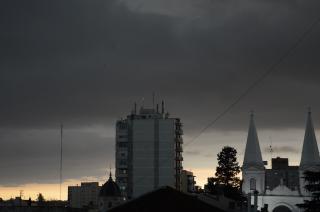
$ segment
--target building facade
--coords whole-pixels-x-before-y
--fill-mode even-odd
[[[98,197],[100,189],[99,183],[97,182],[83,182],[82,181],[81,186],[68,186],[68,203],[69,207],[74,208],[93,207],[97,207],[98,205]]]
[[[260,209],[267,205],[270,212],[298,212],[301,210],[295,205],[302,203],[306,200],[310,199],[310,194],[304,189],[305,183],[303,179],[303,173],[306,171],[320,171],[320,159],[319,152],[311,116],[310,110],[308,113],[300,165],[298,166],[289,166],[289,162],[287,158],[282,158],[278,157],[272,159],[272,165],[271,169],[266,169],[264,161],[263,161],[257,132],[255,126],[253,113],[251,116],[247,141],[242,169],[242,176],[243,180],[242,189],[245,194],[247,194],[251,203],[255,203],[254,210]]]
[[[186,170],[182,170],[181,177],[181,191],[187,193],[192,193],[196,192],[196,188],[195,186],[196,184],[195,177],[192,172]]]
[[[160,112],[158,104],[156,108],[148,109],[141,107],[138,114],[136,104],[131,114],[126,117],[128,118],[117,121],[116,126],[116,181],[124,195],[129,198],[136,197],[162,186],[171,186],[180,189],[181,183],[182,159],[182,125],[179,118],[171,118],[169,113],[165,112],[164,102],[162,100],[161,110]]]

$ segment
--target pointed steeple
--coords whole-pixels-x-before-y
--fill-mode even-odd
[[[308,112],[307,119],[303,146],[300,164],[300,169],[306,169],[310,167],[319,166],[320,164],[320,159],[318,147],[313,125],[312,120],[310,107]]]
[[[264,164],[262,158],[261,150],[260,147],[257,133],[254,121],[254,115],[251,111],[249,129],[248,134],[243,164],[243,169],[244,169],[252,167],[258,169],[264,169]]]
[[[109,180],[113,181],[111,180],[113,180],[112,177],[111,166],[110,164],[109,176]]]
[[[99,197],[121,197],[121,191],[119,187],[116,182],[114,182],[112,178],[111,167],[110,169],[109,178],[102,186],[99,193]]]

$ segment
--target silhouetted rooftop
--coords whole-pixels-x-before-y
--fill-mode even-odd
[[[208,212],[223,212],[225,211],[218,208],[208,204],[200,200],[195,196],[183,193],[173,188],[166,186],[141,196],[126,203],[122,205],[116,207],[110,210],[110,212],[128,211],[133,212],[151,211],[155,212],[174,211],[185,211]]]
[[[110,172],[110,176],[108,180],[101,188],[99,194],[100,197],[117,197],[121,196],[121,192],[119,187],[112,179],[111,174]]]

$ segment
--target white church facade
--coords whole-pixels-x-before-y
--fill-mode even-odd
[[[287,158],[272,158],[272,168],[268,170],[265,166],[265,162],[263,161],[257,132],[254,121],[254,116],[251,114],[250,122],[242,170],[242,180],[243,178],[242,190],[246,195],[251,196],[251,204],[256,203],[255,209],[262,210],[260,209],[267,206],[269,212],[298,212],[302,211],[295,205],[310,199],[310,194],[304,189],[305,183],[303,177],[303,173],[306,171],[320,171],[320,159],[319,152],[311,116],[311,112],[309,111],[307,116],[307,120],[300,164],[299,166],[289,166],[289,162]]]

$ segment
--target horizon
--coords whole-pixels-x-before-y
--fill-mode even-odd
[[[292,148],[288,148],[285,146],[272,146],[273,151],[271,154],[269,151],[269,145],[272,144],[264,141],[271,138],[267,136],[273,131],[265,131],[257,129],[263,158],[264,161],[268,161],[268,165],[266,165],[266,168],[271,169],[271,158],[275,158],[280,157],[289,159],[289,165],[294,166],[299,166],[302,149],[302,146],[304,134],[304,129],[299,132],[301,138],[301,148],[296,149]],[[59,200],[59,183],[49,183],[47,184],[34,184],[14,186],[0,186],[0,190],[5,192],[6,194],[0,197],[5,200],[9,200],[10,198],[14,198],[19,196],[22,189],[25,199],[31,197],[32,200],[35,200],[38,194],[41,193],[43,194],[46,200]],[[191,165],[190,168],[184,169],[193,172],[196,177],[196,181],[199,186],[203,187],[207,182],[207,178],[214,176],[216,165],[217,159],[215,155],[222,150],[223,145],[221,143],[221,148],[217,150],[215,154],[207,155],[202,156],[213,160],[214,166],[207,168],[203,168],[197,169],[195,164]],[[106,166],[105,170],[105,175],[99,176],[88,176],[81,179],[64,179],[62,186],[62,200],[67,200],[67,187],[79,185],[83,182],[99,182],[99,186],[105,183],[109,176],[108,169]],[[242,136],[245,134],[245,139],[242,145],[241,144],[243,150],[239,151],[240,148],[236,148],[237,152],[237,160],[242,167],[244,149],[246,141],[247,133],[241,132]],[[197,158],[199,152],[194,150],[188,151],[188,150],[184,152],[184,157],[190,155]],[[112,169],[113,178],[115,178],[114,173],[114,165]],[[227,136],[223,139],[227,140],[232,136]],[[319,135],[320,130],[315,132]],[[231,145],[224,145],[233,147],[235,147]],[[286,156],[281,156],[277,154],[285,155]],[[241,171],[239,177],[241,178]],[[294,158],[292,161],[292,156]],[[57,181],[59,180],[57,177]],[[295,140],[298,141],[299,139]]]

